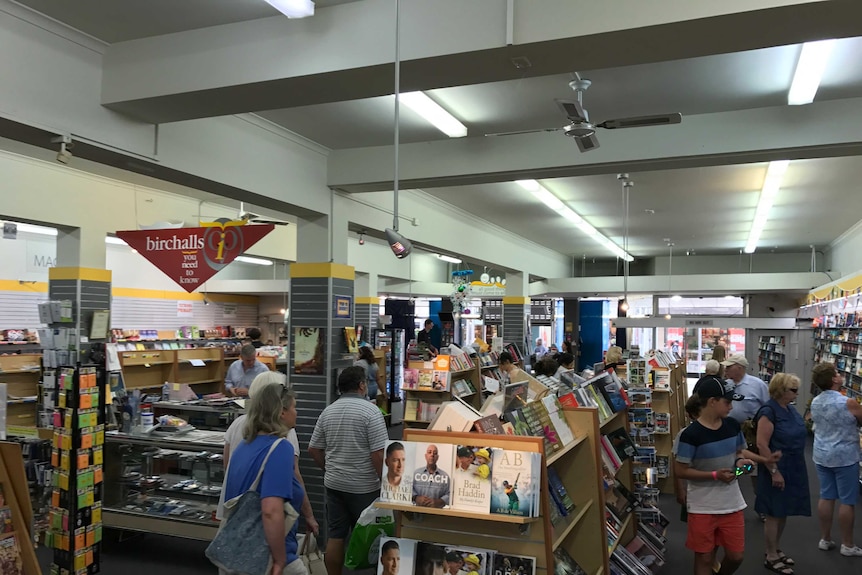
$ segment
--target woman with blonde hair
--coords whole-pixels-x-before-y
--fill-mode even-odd
[[[286,386],[267,384],[256,389],[246,404],[246,417],[243,428],[243,440],[230,457],[224,488],[226,502],[239,496],[250,489],[273,444],[286,436],[296,423],[297,414],[295,395]],[[287,441],[281,441],[275,447],[265,465],[258,488],[261,500],[261,511],[265,535],[272,558],[272,569],[270,575],[307,575],[307,570],[298,556],[297,523],[286,533],[284,503],[289,502],[297,512],[301,510],[305,493],[294,473],[294,447]]]
[[[766,550],[764,567],[782,575],[792,575],[794,562],[779,547],[787,516],[811,516],[811,511],[807,470],[804,455],[807,433],[802,416],[791,403],[797,399],[801,380],[796,375],[785,373],[776,373],[769,383],[770,400],[753,416],[757,431],[757,443],[759,455],[769,458],[773,453],[781,453],[779,461],[768,465],[760,464],[756,494],[755,510],[766,516],[764,527]]]
[[[725,379],[724,370],[724,366],[720,364],[727,359],[726,349],[722,344],[718,344],[713,347],[712,353],[711,360],[715,360],[719,364],[719,368],[717,374],[720,378]]]

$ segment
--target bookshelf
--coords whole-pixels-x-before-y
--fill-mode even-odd
[[[824,362],[833,363],[839,373],[843,376],[845,381],[842,392],[849,396],[862,400],[862,327],[822,327],[815,330],[814,335],[814,363]],[[812,383],[811,394],[815,395],[819,392]]]
[[[574,510],[555,526],[551,521],[548,472],[542,473],[541,488],[540,517],[528,518],[463,512],[458,510],[423,508],[400,504],[376,503],[380,507],[403,511],[396,514],[396,536],[445,544],[492,549],[511,554],[536,557],[536,573],[552,573],[554,568],[554,552],[563,548],[590,575],[607,573],[609,557],[605,527],[605,498],[601,480],[600,437],[598,410],[594,408],[564,408],[563,413],[576,438],[561,450],[546,458],[542,440],[534,437],[512,436],[405,429],[403,440],[452,444],[478,444],[507,449],[542,453],[544,468],[553,467],[574,503]],[[630,514],[629,525],[634,523]]]
[[[42,367],[41,355],[33,354],[22,354],[18,355],[0,356],[0,383],[7,384],[7,427],[9,435],[25,435],[32,434],[38,424],[38,402],[40,394],[41,366]]]
[[[669,413],[669,427],[667,432],[656,432],[654,436],[658,471],[658,487],[662,493],[671,494],[675,493],[675,484],[673,472],[673,440],[679,432],[686,424],[686,417],[684,405],[687,398],[685,365],[681,363],[673,365],[669,368],[654,368],[654,373],[659,377],[667,376],[668,388],[657,388],[654,384],[652,390],[652,407],[655,413]],[[662,458],[666,464],[661,464]]]
[[[758,338],[758,377],[768,384],[772,376],[776,373],[785,371],[785,364],[786,360],[785,351],[785,336],[773,336],[763,335]]]
[[[448,390],[438,390],[423,388],[402,388],[404,395],[404,422],[405,428],[414,427],[421,428],[429,424],[434,417],[436,411],[443,402],[455,400],[455,395],[478,410],[482,405],[482,380],[478,363],[474,359],[467,356],[463,356],[454,361],[450,359],[448,373],[449,381]],[[405,387],[413,369],[422,372],[435,372],[437,366],[436,362],[424,362],[410,361],[405,372]],[[460,393],[456,390],[455,382],[462,380],[469,383],[473,390]]]
[[[223,391],[225,372],[224,352],[221,347],[193,349],[130,351],[119,352],[119,356],[126,389],[146,389],[161,388],[165,382],[192,385],[196,393],[203,394]]]

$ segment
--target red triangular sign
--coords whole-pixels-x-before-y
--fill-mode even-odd
[[[274,229],[274,225],[243,225],[238,220],[227,222],[213,222],[205,227],[132,231],[119,231],[115,234],[162,271],[188,292],[192,292],[230,263]]]

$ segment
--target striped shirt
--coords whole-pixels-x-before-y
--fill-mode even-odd
[[[680,433],[675,454],[677,461],[689,465],[691,469],[710,472],[725,469],[733,469],[738,452],[747,446],[738,421],[726,417],[718,430],[712,430],[695,421]],[[711,479],[705,480],[687,480],[687,505],[689,513],[702,514],[728,514],[744,509],[746,505],[741,493],[737,480],[727,483]]]
[[[309,444],[309,448],[322,449],[325,453],[324,484],[326,488],[357,494],[373,492],[380,489],[380,478],[373,466],[370,453],[385,449],[388,437],[385,421],[379,409],[372,403],[355,393],[349,393],[342,396],[322,412],[316,424]]]

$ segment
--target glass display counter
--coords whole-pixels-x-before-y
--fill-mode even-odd
[[[106,527],[175,536],[201,540],[211,540],[219,527],[215,516],[224,478],[223,452],[224,432],[193,430],[178,436],[139,435],[114,432],[106,433],[103,520]]]

